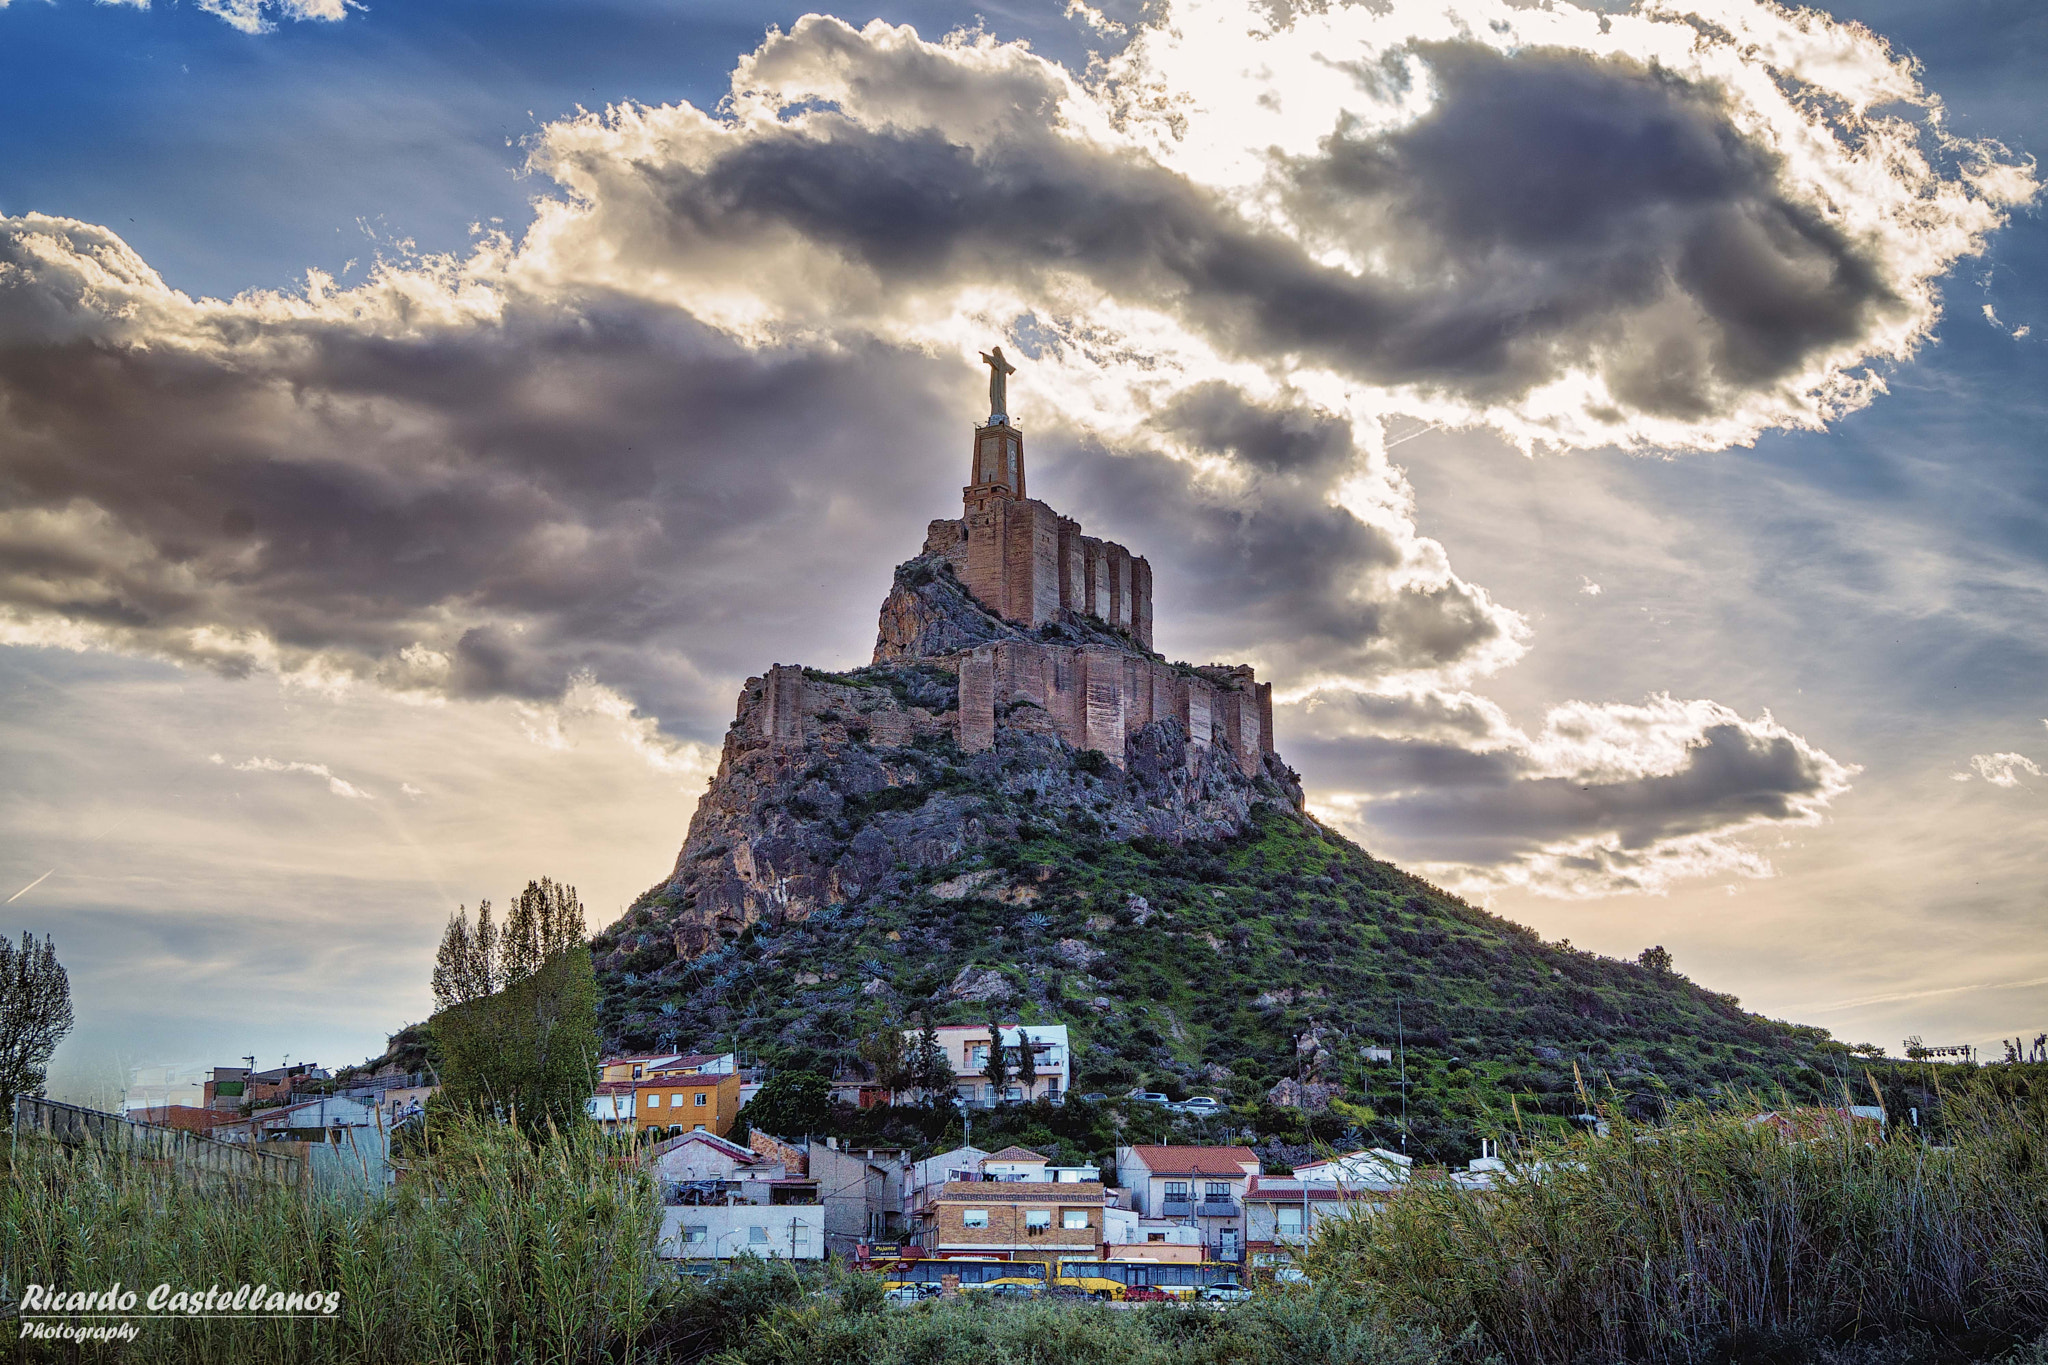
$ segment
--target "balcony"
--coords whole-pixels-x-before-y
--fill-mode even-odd
[[[1168,1198],[1162,1201],[1160,1216],[1169,1218],[1194,1216],[1195,1206],[1191,1200]]]
[[[1196,1216],[1203,1217],[1230,1218],[1239,1216],[1240,1210],[1235,1200],[1225,1199],[1205,1199],[1198,1204],[1195,1209]]]

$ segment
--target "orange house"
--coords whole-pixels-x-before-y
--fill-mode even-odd
[[[740,1108],[741,1078],[735,1074],[679,1074],[664,1076],[656,1072],[635,1084],[634,1122],[637,1129],[679,1133],[701,1128],[721,1138],[731,1130]]]

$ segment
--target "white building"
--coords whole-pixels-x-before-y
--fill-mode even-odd
[[[1327,1184],[1357,1190],[1389,1191],[1404,1187],[1408,1182],[1412,1165],[1411,1157],[1386,1149],[1374,1148],[1354,1152],[1297,1167],[1293,1178],[1313,1184]]]
[[[1001,1101],[1019,1101],[1043,1098],[1061,1102],[1071,1087],[1071,1052],[1068,1027],[1063,1024],[999,1024],[1001,1040],[1010,1063],[1011,1080],[1000,1096],[985,1075],[991,1032],[986,1024],[938,1025],[934,1032],[957,1079],[956,1090],[962,1101],[985,1108]],[[1018,1057],[1028,1041],[1036,1076],[1028,1088],[1016,1077]],[[915,1047],[921,1032],[915,1028],[904,1030],[906,1048]]]
[[[903,1166],[901,1209],[922,1207],[927,1189],[943,1187],[948,1181],[962,1179],[981,1171],[980,1163],[992,1154],[972,1146],[965,1146]]]
[[[766,1259],[820,1260],[824,1255],[824,1206],[743,1204],[728,1206],[671,1206],[662,1208],[658,1255],[675,1260],[726,1260],[748,1255]]]

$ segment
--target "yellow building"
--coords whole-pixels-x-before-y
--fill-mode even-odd
[[[664,1132],[686,1132],[701,1128],[721,1138],[731,1130],[740,1108],[741,1079],[735,1074],[654,1073],[635,1084],[634,1122],[637,1129]]]

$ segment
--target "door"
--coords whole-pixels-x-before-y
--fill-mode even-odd
[[[1240,1255],[1238,1240],[1240,1235],[1237,1229],[1221,1229],[1219,1236],[1219,1259],[1226,1261],[1237,1261]]]

